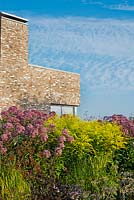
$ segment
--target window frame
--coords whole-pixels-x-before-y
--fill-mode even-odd
[[[52,104],[50,105],[50,109],[51,113],[52,111],[56,112],[54,111],[56,110],[52,110],[52,106],[56,106],[60,108],[60,114],[59,115],[61,116],[65,114],[67,114],[65,113],[63,113],[63,108],[66,107],[72,107],[72,113],[67,113],[68,114],[72,114],[74,116],[78,115],[77,114],[77,107],[79,106],[70,105],[56,104]],[[57,112],[57,114],[58,114],[58,113]]]

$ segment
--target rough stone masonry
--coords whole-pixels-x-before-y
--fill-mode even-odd
[[[45,67],[32,65],[28,64],[28,29],[27,20],[16,16],[1,12],[0,15],[0,110],[8,107],[12,105],[17,105],[23,108],[37,108],[43,110],[50,109],[51,105],[75,106],[75,107],[79,106],[80,102],[80,75],[76,73],[67,72],[53,69],[50,69]]]

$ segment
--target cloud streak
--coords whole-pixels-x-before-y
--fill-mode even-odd
[[[46,18],[32,19],[35,23],[30,24],[30,28],[29,53],[30,51],[29,59],[30,63],[42,65],[59,69],[63,70],[67,70],[81,73],[81,82],[83,90],[98,89],[116,89],[134,90],[134,25],[133,21],[107,20],[101,20],[86,18],[69,17],[63,18],[52,18],[44,17]]]
[[[117,10],[128,11],[134,11],[134,6],[125,5],[119,4],[120,5],[116,5],[104,6],[103,7],[113,10]]]
[[[97,5],[102,7],[105,8],[113,10],[117,10],[128,11],[134,11],[134,2],[133,4],[131,3],[130,5],[129,1],[125,0],[120,0],[116,1],[113,5],[113,1],[109,1],[103,0],[99,1],[87,0],[82,0],[81,2],[84,4]]]

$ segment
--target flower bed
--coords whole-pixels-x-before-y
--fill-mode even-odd
[[[13,199],[39,199],[53,200],[90,199],[121,199],[122,195],[133,196],[132,188],[133,186],[133,165],[134,161],[133,144],[133,129],[134,123],[132,120],[126,123],[127,119],[121,116],[108,117],[101,121],[86,121],[70,115],[66,115],[59,117],[53,112],[46,114],[37,110],[22,110],[12,106],[7,110],[1,112],[0,127],[0,199],[4,200]],[[131,183],[129,183],[130,189],[126,189],[128,185],[128,176],[125,175],[131,173]],[[122,181],[125,188],[125,195],[121,189]],[[123,118],[122,121],[119,117]]]

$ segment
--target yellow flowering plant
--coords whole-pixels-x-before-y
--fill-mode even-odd
[[[67,144],[61,157],[60,156],[57,164],[62,163],[67,171],[60,171],[59,177],[62,181],[64,183],[76,184],[80,184],[84,189],[90,191],[91,197],[93,193],[97,193],[97,195],[101,196],[105,189],[105,195],[110,195],[111,200],[115,194],[116,195],[119,183],[118,172],[118,168],[113,158],[116,152],[121,149],[124,148],[127,141],[125,137],[123,137],[122,131],[118,125],[109,122],[103,121],[86,121],[74,116],[67,115],[60,117],[56,116],[52,118],[45,122],[45,126],[48,126],[53,123],[56,127],[55,132],[60,135],[61,130],[66,129],[70,135],[74,137],[74,141],[70,144]],[[114,187],[113,192],[111,191]]]

